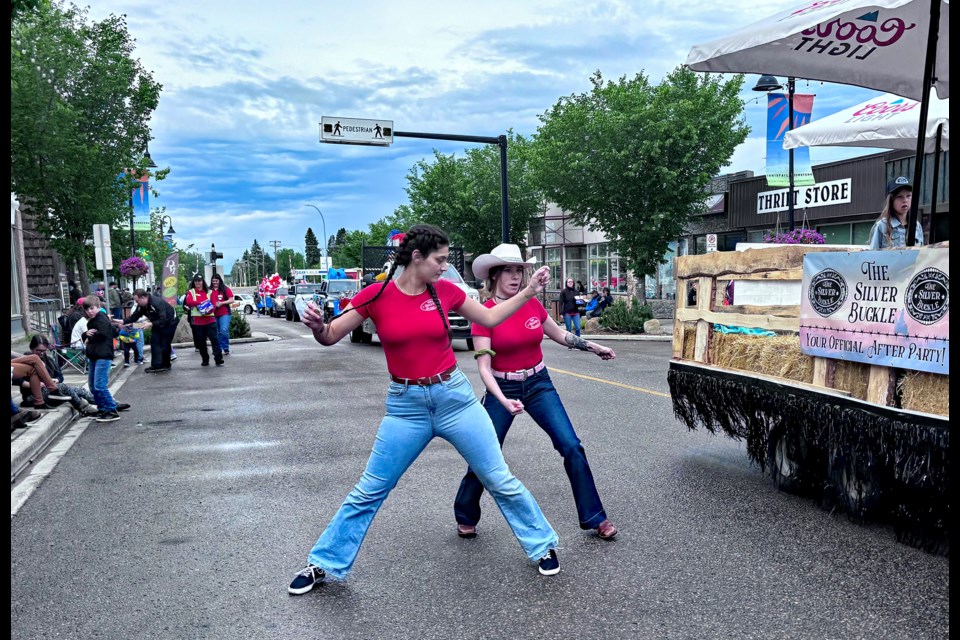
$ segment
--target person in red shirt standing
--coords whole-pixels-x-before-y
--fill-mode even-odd
[[[213,305],[206,282],[202,275],[198,273],[193,278],[192,286],[185,295],[183,305],[189,311],[192,321],[191,326],[195,345],[200,352],[202,360],[201,366],[209,366],[209,353],[207,349],[207,340],[211,343],[216,366],[223,366],[224,362],[218,336],[217,326]]]
[[[447,312],[454,311],[473,322],[493,327],[506,319],[540,291],[549,280],[549,272],[543,268],[532,277],[530,285],[508,302],[489,309],[468,297],[455,284],[440,278],[448,266],[449,242],[444,231],[431,225],[415,225],[406,233],[396,251],[396,259],[383,283],[370,285],[354,297],[341,314],[324,324],[322,311],[310,303],[300,316],[318,343],[328,346],[336,343],[370,317],[375,321],[392,381],[387,392],[386,409],[366,469],[308,555],[307,566],[296,575],[287,590],[294,595],[306,593],[327,576],[340,580],[348,574],[375,514],[402,475],[435,436],[446,439],[464,457],[496,501],[528,558],[538,563],[541,575],[552,575],[560,572],[556,551],[559,539],[528,490],[507,468],[492,423],[476,397],[468,379],[457,367]],[[404,267],[401,275],[393,279],[398,267]]]
[[[480,374],[487,390],[482,403],[493,423],[501,446],[515,417],[526,411],[551,439],[554,447],[560,454],[573,491],[580,527],[585,530],[594,529],[601,539],[613,539],[618,530],[607,517],[599,496],[585,452],[554,386],[544,363],[541,345],[544,335],[561,345],[594,353],[606,361],[616,357],[612,349],[588,341],[558,326],[537,298],[526,300],[519,311],[493,329],[474,324],[472,330]],[[536,259],[524,262],[518,245],[500,244],[491,253],[478,256],[473,263],[473,272],[478,279],[485,280],[493,296],[484,305],[492,308],[514,301],[523,288],[524,272]],[[484,487],[471,466],[463,478],[455,501],[454,508],[459,537],[474,538],[481,513],[480,500]]]
[[[230,352],[229,337],[229,329],[232,313],[231,309],[234,301],[234,295],[232,291],[224,282],[218,273],[214,273],[211,278],[210,289],[210,299],[214,306],[214,315],[216,320],[219,344],[222,353],[227,356]]]

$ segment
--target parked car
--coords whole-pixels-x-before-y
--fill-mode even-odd
[[[273,306],[271,310],[271,317],[281,317],[285,312],[284,306],[285,301],[289,294],[289,290],[288,287],[279,287],[273,296]]]
[[[253,296],[249,294],[235,294],[234,299],[237,304],[237,308],[245,314],[249,315],[254,313],[256,309]]]

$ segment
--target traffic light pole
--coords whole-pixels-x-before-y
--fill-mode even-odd
[[[458,141],[498,145],[500,149],[501,204],[502,220],[502,243],[509,243],[509,215],[507,169],[507,149],[508,141],[505,134],[498,137],[461,135],[431,133],[394,131],[392,136],[415,138]]]

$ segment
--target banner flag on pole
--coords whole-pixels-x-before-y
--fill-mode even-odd
[[[164,300],[172,306],[176,307],[178,302],[177,287],[179,259],[179,252],[173,252],[164,259],[161,284],[161,294]]]
[[[789,187],[789,151],[783,148],[784,136],[788,128],[789,106],[787,93],[769,93],[768,98],[767,119],[766,176],[768,187]],[[808,147],[794,149],[794,187],[815,185]],[[814,94],[794,94],[794,129],[809,123],[811,119]]]

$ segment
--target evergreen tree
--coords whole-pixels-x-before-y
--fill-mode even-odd
[[[321,252],[320,252],[318,240],[312,229],[313,228],[308,228],[305,237],[305,256],[308,268],[313,268],[319,266],[321,259]]]

